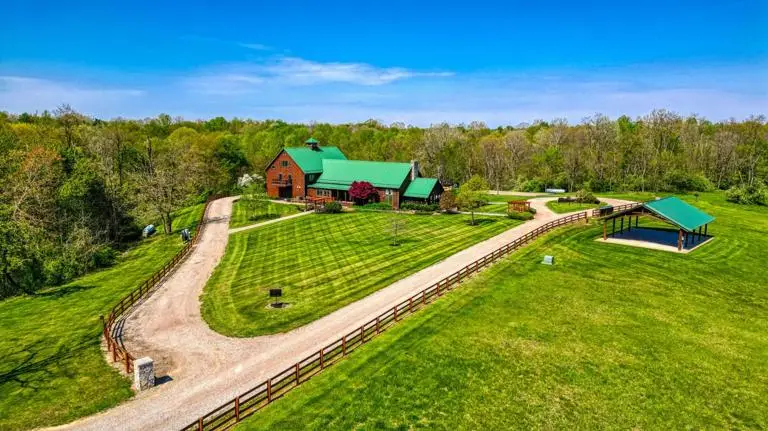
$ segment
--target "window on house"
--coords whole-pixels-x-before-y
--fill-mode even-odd
[[[280,163],[281,167],[287,167],[289,166],[289,162],[286,160],[282,160]]]

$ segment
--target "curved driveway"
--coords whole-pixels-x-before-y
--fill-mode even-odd
[[[152,296],[130,313],[125,324],[125,345],[139,357],[148,356],[155,360],[157,377],[169,376],[166,382],[114,408],[57,428],[93,430],[115,430],[178,429],[191,423],[199,417],[319,349],[397,303],[488,253],[557,217],[544,205],[550,198],[531,199],[532,206],[538,210],[534,219],[466,249],[303,327],[281,334],[244,339],[227,337],[212,331],[201,317],[200,296],[206,283],[225,251],[228,235],[228,224],[234,198],[224,198],[212,202],[206,215],[206,223],[200,240],[191,254]],[[625,202],[603,199],[612,204]]]

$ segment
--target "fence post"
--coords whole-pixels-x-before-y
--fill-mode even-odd
[[[394,321],[398,321],[398,305],[394,306]]]
[[[268,403],[271,403],[272,401],[272,389],[271,378],[267,380],[267,397]]]
[[[235,399],[235,418],[239,423],[240,417],[240,404],[239,397],[238,395]]]
[[[442,282],[438,281],[437,286],[437,295],[438,297],[441,296],[440,287],[441,283]]]
[[[343,356],[347,355],[346,354],[346,334],[342,339],[342,346]]]
[[[409,313],[412,313],[413,303],[413,297],[410,297],[409,300]]]
[[[360,328],[360,334],[361,344],[363,344],[364,340],[364,326],[363,324]]]
[[[376,334],[379,334],[380,332],[380,319],[377,315],[376,320]]]
[[[324,367],[324,353],[322,347],[319,352],[320,354],[320,365],[321,371]]]
[[[425,291],[422,291],[422,304],[425,304],[426,302],[426,295]]]
[[[201,417],[199,417],[198,424],[198,429],[199,431],[203,431],[203,418]]]

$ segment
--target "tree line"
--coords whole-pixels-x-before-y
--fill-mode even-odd
[[[143,120],[114,119],[110,121],[84,116],[65,104],[52,112],[12,114],[0,111],[0,297],[21,293],[31,293],[43,286],[62,283],[99,266],[111,264],[117,252],[138,240],[143,224],[158,223],[170,234],[172,213],[183,206],[202,201],[211,193],[237,192],[237,178],[244,173],[259,174],[283,146],[300,146],[312,135],[324,145],[336,145],[351,159],[398,161],[418,160],[424,175],[437,177],[445,184],[461,184],[476,174],[494,188],[541,192],[548,187],[602,191],[692,191],[746,186],[763,187],[768,181],[768,124],[762,115],[740,121],[712,122],[696,116],[684,117],[664,109],[636,119],[623,116],[615,120],[598,114],[571,125],[562,119],[494,128],[477,121],[464,125],[436,124],[424,129],[399,123],[385,125],[373,120],[352,124],[291,124],[277,120],[259,121],[218,117],[205,121],[191,121],[163,114]]]

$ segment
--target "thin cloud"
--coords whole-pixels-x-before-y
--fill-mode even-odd
[[[417,78],[436,78],[453,76],[453,72],[426,72],[397,67],[382,68],[364,63],[318,62],[295,57],[275,57],[261,63],[244,63],[228,65],[184,79],[185,85],[195,91],[208,94],[219,94],[246,93],[256,91],[267,85],[292,86],[309,86],[327,84],[347,84],[361,86],[382,86],[399,81]]]
[[[275,48],[268,45],[257,43],[238,43],[239,46],[253,50],[264,51],[273,51]]]
[[[55,108],[63,103],[67,103],[84,110],[87,114],[98,115],[105,111],[110,111],[121,106],[127,106],[126,102],[138,99],[146,95],[146,91],[134,89],[101,87],[97,86],[90,87],[68,82],[13,75],[0,75],[0,107],[11,112],[31,112]]]

